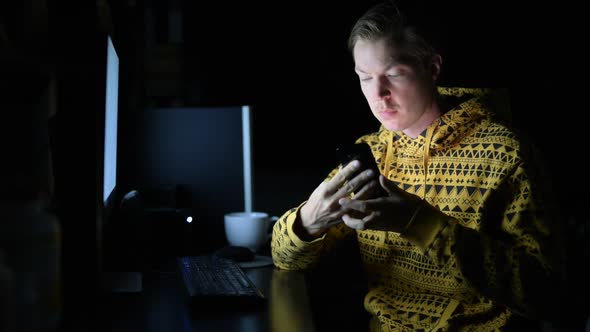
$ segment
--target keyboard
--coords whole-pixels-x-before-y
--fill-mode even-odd
[[[261,291],[253,283],[235,261],[218,257],[212,255],[210,256],[190,256],[178,257],[177,260],[180,273],[190,300],[197,301],[201,299],[205,300],[240,301],[246,300],[253,301],[264,301],[265,298]]]

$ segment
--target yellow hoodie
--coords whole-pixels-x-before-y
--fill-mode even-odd
[[[373,230],[355,231],[342,224],[333,227],[321,237],[310,242],[300,239],[292,230],[300,206],[287,211],[274,226],[271,246],[274,263],[281,269],[301,270],[313,267],[325,252],[348,235],[356,234],[365,272],[369,283],[363,306],[378,320],[380,331],[432,331],[441,329],[487,331],[501,329],[518,315],[532,315],[536,313],[534,306],[544,295],[538,293],[546,284],[551,268],[547,258],[550,235],[549,222],[541,217],[534,191],[518,138],[513,131],[493,120],[492,106],[497,95],[487,89],[439,88],[439,94],[448,100],[454,100],[455,106],[433,123],[418,137],[413,139],[400,132],[391,132],[381,127],[380,131],[360,137],[357,141],[369,144],[383,175],[401,188],[424,199],[429,206],[421,210],[403,234]],[[337,173],[335,168],[327,178]]]

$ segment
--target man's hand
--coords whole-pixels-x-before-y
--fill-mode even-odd
[[[381,175],[379,178],[380,185],[387,191],[389,196],[366,200],[345,198],[345,197],[339,199],[339,204],[344,211],[357,211],[355,215],[348,213],[344,213],[341,217],[345,224],[353,229],[360,230],[368,229],[377,230],[399,232],[403,231],[421,202],[419,197],[406,192],[399,188],[392,182]]]
[[[359,161],[356,160],[351,162],[339,171],[333,178],[326,182],[321,183],[313,192],[306,203],[302,207],[300,211],[301,231],[308,234],[299,234],[305,236],[318,237],[325,233],[329,227],[342,222],[342,215],[353,212],[339,204],[339,200],[345,197],[349,197],[354,193],[353,199],[362,199],[368,196],[377,185],[376,174],[372,171],[368,170],[362,171],[352,178],[352,176],[361,166]]]

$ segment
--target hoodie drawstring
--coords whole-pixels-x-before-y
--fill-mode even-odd
[[[424,200],[426,197],[426,187],[428,175],[428,162],[430,155],[430,147],[432,139],[433,139],[434,133],[438,125],[438,121],[437,124],[427,129],[424,148],[423,159],[424,179],[424,183],[423,181],[424,187],[423,194],[421,198]]]
[[[386,175],[386,178],[389,179],[389,176],[387,176],[389,173],[393,157],[393,140],[395,135],[393,131],[389,131],[388,144],[387,151],[386,149],[386,154],[385,163],[383,169],[383,174]]]
[[[424,148],[423,157],[424,181],[423,183],[424,187],[423,193],[421,198],[425,200],[426,194],[426,187],[428,176],[428,163],[430,155],[430,147],[435,131],[439,124],[437,121],[435,125],[427,129]],[[382,173],[385,175],[389,173],[393,158],[393,139],[395,134],[391,130],[388,140],[388,149],[387,147],[385,162]]]

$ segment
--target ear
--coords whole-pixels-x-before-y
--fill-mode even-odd
[[[442,62],[442,58],[439,54],[435,54],[432,58],[431,67],[431,73],[433,82],[437,82],[440,73]]]

